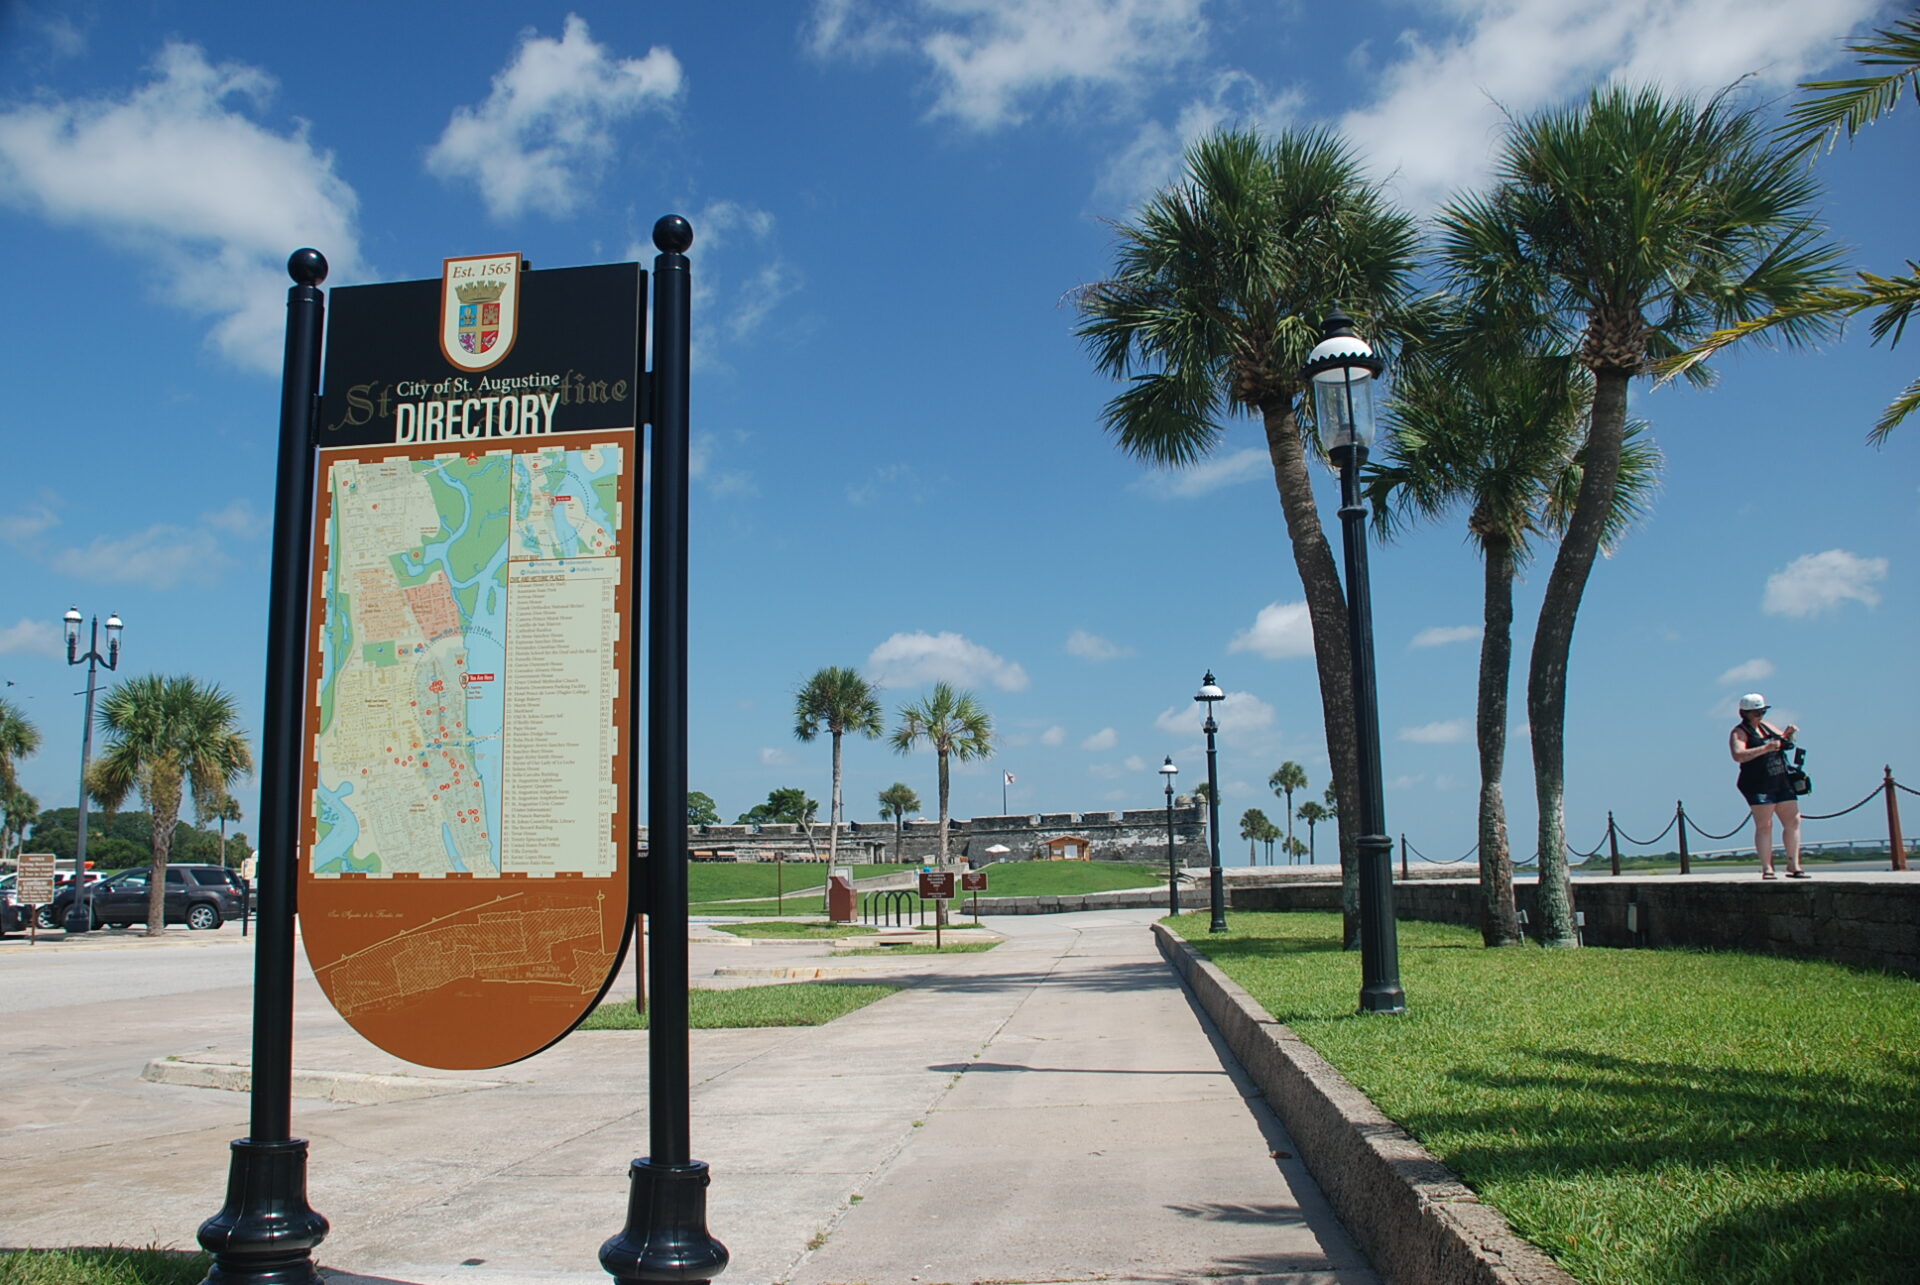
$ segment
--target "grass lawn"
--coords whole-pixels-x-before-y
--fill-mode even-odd
[[[720,925],[717,930],[736,936],[753,939],[799,940],[840,938],[873,934],[879,930],[871,926],[855,924],[832,924],[822,921],[807,921],[776,920],[763,923]]]
[[[743,898],[775,897],[778,891],[810,897],[817,903],[821,900],[829,868],[824,862],[690,862],[688,868],[689,900],[696,903]],[[854,879],[913,871],[918,867],[893,864],[852,866]]]
[[[25,1250],[0,1254],[0,1285],[200,1285],[210,1268],[212,1259],[206,1253],[144,1249],[83,1248],[77,1249]]]
[[[1167,875],[1165,866],[1119,862],[1067,861],[999,862],[987,868],[989,878],[988,897],[1019,896],[1070,895],[1129,888],[1164,886]],[[963,908],[967,901],[961,899],[954,902],[955,908]]]
[[[892,946],[858,947],[837,952],[842,955],[880,956],[885,955],[922,955],[985,952],[998,946],[1000,942],[959,941],[944,943],[937,947],[933,942],[904,944]]]
[[[800,982],[729,990],[693,989],[689,994],[689,1026],[698,1029],[821,1025],[895,993],[901,987],[883,984],[851,984],[832,982]],[[647,1030],[648,1018],[636,1014],[631,999],[603,1003],[582,1022],[582,1030]]]
[[[1911,979],[1766,956],[1669,950],[1484,950],[1472,929],[1406,921],[1398,925],[1407,1015],[1357,1016],[1360,957],[1338,949],[1338,915],[1241,913],[1231,916],[1229,934],[1209,935],[1205,914],[1181,915],[1173,925],[1504,1214],[1514,1226],[1587,1285],[1920,1281],[1920,984]]]

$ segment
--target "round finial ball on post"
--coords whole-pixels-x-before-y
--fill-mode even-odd
[[[308,247],[294,251],[288,260],[287,270],[293,281],[300,285],[317,286],[327,278],[329,267],[326,258],[318,250]]]
[[[693,228],[683,216],[669,215],[658,220],[653,229],[653,241],[659,251],[670,254],[684,254],[693,242]]]

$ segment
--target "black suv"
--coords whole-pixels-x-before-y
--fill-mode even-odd
[[[226,918],[239,918],[246,910],[248,891],[246,883],[237,873],[217,865],[169,864],[165,874],[165,919],[168,924],[183,923],[191,929],[217,929]],[[146,867],[121,871],[89,886],[85,891],[94,926],[142,924],[148,922],[151,869]],[[64,925],[73,896],[70,887],[57,895],[51,911],[54,923]]]

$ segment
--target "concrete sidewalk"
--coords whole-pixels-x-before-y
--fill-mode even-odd
[[[723,1282],[813,1285],[913,1282],[1371,1282],[1376,1279],[1332,1216],[1282,1130],[1156,950],[1148,926],[1161,911],[1139,910],[988,921],[1010,939],[988,954],[829,962],[818,944],[695,942],[696,984],[742,969],[807,965],[887,973],[910,989],[821,1028],[693,1033],[693,1155],[711,1165],[709,1227],[733,1252]],[[491,1072],[438,1073],[404,1065],[368,1046],[333,1014],[302,969],[295,1056],[308,1093],[385,1076],[417,1096],[385,1101],[295,1099],[294,1132],[311,1139],[310,1200],[334,1225],[316,1257],[344,1284],[357,1278],[434,1285],[594,1285],[607,1280],[595,1252],[624,1220],[627,1162],[647,1149],[644,1034],[579,1032],[540,1057]],[[244,1094],[129,1080],[130,1055],[111,1053],[100,1023],[121,1020],[151,1051],[212,1064],[246,1062],[245,1021],[165,1028],[153,1013],[94,1006],[86,1030],[34,1039],[21,1071],[54,1075],[78,1108],[24,1123],[16,1090],[0,1090],[0,1245],[193,1244],[194,1229],[221,1204],[228,1141],[245,1133]]]

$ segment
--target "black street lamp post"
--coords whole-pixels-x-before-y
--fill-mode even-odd
[[[1407,1009],[1400,981],[1391,876],[1392,839],[1386,834],[1364,507],[1360,495],[1360,478],[1374,431],[1372,381],[1384,368],[1369,345],[1355,334],[1351,319],[1336,307],[1322,325],[1322,341],[1313,349],[1302,372],[1314,391],[1317,428],[1340,472],[1342,537],[1346,576],[1350,658],[1360,773],[1358,856],[1363,980],[1359,1007],[1366,1012],[1397,1013]]]
[[[69,666],[84,663],[87,667],[74,868],[73,893],[64,927],[67,933],[82,933],[90,930],[92,922],[91,906],[86,894],[85,877],[89,803],[88,776],[97,670],[102,664],[110,671],[117,669],[123,621],[111,612],[105,623],[108,639],[106,652],[102,654],[99,643],[100,619],[92,617],[89,647],[84,655],[78,654],[80,613],[76,607],[71,607],[63,616]]]
[[[1206,738],[1208,773],[1208,830],[1210,865],[1210,933],[1228,932],[1219,841],[1219,799],[1215,737],[1218,729],[1213,714],[1213,704],[1225,698],[1210,669],[1204,676],[1202,687],[1193,700],[1207,704],[1207,714],[1203,727]]]
[[[1164,763],[1158,770],[1163,776],[1165,784],[1166,807],[1169,908],[1170,914],[1179,914],[1178,872],[1176,859],[1173,815],[1174,779],[1179,770],[1167,755]]]

